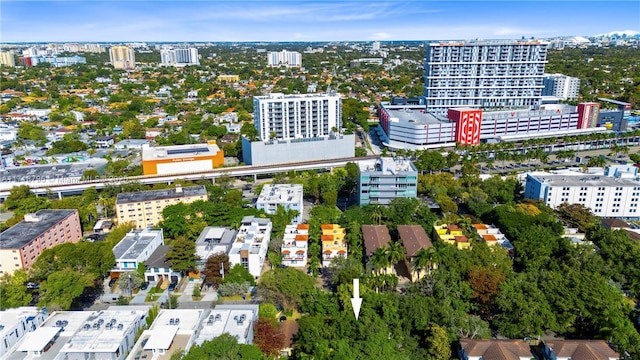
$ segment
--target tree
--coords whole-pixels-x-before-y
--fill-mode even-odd
[[[563,203],[556,207],[556,211],[561,220],[570,226],[575,226],[582,232],[586,232],[590,228],[596,225],[599,221],[598,217],[591,213],[590,209],[581,204],[573,204]]]
[[[205,283],[213,285],[218,285],[222,283],[222,275],[229,273],[231,266],[229,261],[229,257],[224,253],[218,253],[210,256],[206,261],[203,273],[205,276]]]
[[[32,300],[32,295],[27,289],[26,285],[29,278],[27,272],[23,270],[17,270],[11,275],[5,273],[0,279],[0,310],[4,310],[10,308],[15,308],[28,305]]]
[[[259,318],[254,324],[254,343],[266,356],[273,357],[277,356],[279,354],[280,350],[284,348],[285,340],[284,335],[278,327],[276,322],[273,320],[263,318]]]
[[[259,317],[262,318],[272,320],[276,320],[277,314],[278,316],[278,311],[274,305],[270,303],[261,303],[263,304],[259,304]]]
[[[492,312],[491,307],[495,298],[499,293],[500,286],[506,279],[506,275],[501,272],[500,269],[490,266],[474,266],[467,275],[469,284],[473,292],[473,298],[478,305],[482,314],[487,318]]]
[[[193,346],[187,354],[181,359],[186,360],[217,359],[239,360],[241,359],[254,360],[266,360],[266,358],[258,347],[253,345],[239,344],[235,336],[225,333],[209,341],[205,341],[199,346]]]
[[[315,279],[294,268],[276,268],[263,274],[259,282],[259,294],[271,301],[288,309],[297,308],[302,300],[303,295],[312,292],[315,287]]]
[[[449,360],[451,357],[451,346],[450,346],[446,328],[436,325],[432,325],[429,330],[430,334],[427,339],[429,343],[428,352],[431,359],[442,360]]]
[[[53,272],[48,276],[46,280],[41,283],[40,290],[40,295],[39,306],[46,306],[50,308],[57,308],[63,310],[69,310],[74,300],[82,294],[86,288],[92,286],[94,278],[89,274],[83,274],[76,270],[69,268]]]
[[[242,284],[246,282],[253,286],[255,283],[255,279],[253,275],[241,264],[235,264],[225,275],[223,283],[227,284],[231,283]]]
[[[196,249],[195,242],[183,237],[179,237],[171,243],[171,247],[166,255],[166,259],[171,262],[171,268],[176,271],[180,271],[184,274],[188,271],[196,269],[199,257],[196,253]]]
[[[416,254],[413,259],[412,266],[417,275],[417,279],[420,280],[420,276],[425,270],[427,271],[433,269],[436,265],[434,261],[435,255],[435,250],[431,247],[429,248],[422,248],[416,252]]]
[[[118,282],[118,287],[122,290],[127,292],[127,294],[132,294],[133,289],[139,288],[144,281],[144,278],[136,271],[130,271],[120,274],[120,280],[122,280]]]
[[[361,262],[353,257],[337,257],[332,260],[329,266],[329,270],[331,274],[331,278],[330,281],[332,285],[337,286],[341,284],[350,284],[354,278],[361,278],[364,274],[364,270]]]
[[[380,247],[373,252],[370,260],[371,264],[375,270],[375,272],[379,274],[384,272],[386,274],[386,269],[391,266],[391,262],[389,256],[387,247]]]
[[[392,266],[395,267],[400,261],[404,261],[406,252],[405,248],[397,241],[391,241],[388,245],[388,255]]]

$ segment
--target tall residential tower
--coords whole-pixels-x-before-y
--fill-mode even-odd
[[[115,69],[135,69],[135,54],[133,48],[126,46],[119,45],[117,46],[113,46],[109,49],[110,61]]]
[[[281,93],[272,93],[265,96],[254,96],[254,121],[261,141],[268,141],[273,137],[285,140],[292,139],[326,137],[330,135],[333,130],[341,128],[341,99],[338,93],[286,95]]]
[[[498,109],[526,107],[540,104],[547,50],[547,43],[539,41],[492,40],[488,41],[454,42],[429,43],[426,50],[424,95],[428,112],[445,115],[449,108],[462,107],[489,109]]]
[[[198,50],[195,48],[180,48],[176,49],[164,49],[160,50],[161,59],[161,63],[164,65],[178,66],[191,65],[199,65],[199,61]]]

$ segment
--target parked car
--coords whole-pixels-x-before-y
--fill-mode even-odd
[[[168,287],[169,292],[170,291],[174,291],[176,288],[178,284],[178,283],[176,280],[175,282],[171,282]]]
[[[146,281],[142,283],[140,287],[140,290],[146,290],[148,288],[149,284],[149,283],[150,282]]]
[[[112,278],[109,282],[109,287],[111,287],[116,283],[118,279],[116,278]]]
[[[27,289],[39,289],[40,287],[39,283],[29,282],[28,282],[26,286],[27,286]]]

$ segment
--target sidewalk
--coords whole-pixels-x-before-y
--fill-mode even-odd
[[[193,295],[194,288],[201,286],[201,280],[195,280],[193,281],[188,281],[185,286],[183,291],[178,299],[179,302],[193,302],[192,294]],[[203,297],[200,301],[204,302],[208,301],[212,302],[217,300],[218,296],[216,290],[204,290],[200,293]]]

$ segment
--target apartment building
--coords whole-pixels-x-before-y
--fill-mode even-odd
[[[113,46],[109,48],[110,61],[116,70],[123,69],[127,70],[131,70],[135,68],[135,54],[134,49],[128,46],[119,45],[117,46]]]
[[[139,230],[132,230],[112,249],[116,259],[116,264],[111,272],[111,277],[119,277],[120,274],[127,271],[134,271],[138,269],[139,264],[148,260],[155,250],[164,244],[163,230],[141,229]]]
[[[358,163],[360,175],[358,185],[359,201],[359,205],[376,204],[388,205],[394,198],[416,198],[417,194],[417,185],[418,171],[412,162],[408,159],[385,157],[379,157],[381,158],[362,161]]]
[[[11,67],[15,67],[15,60],[14,56],[11,52],[5,51],[0,51],[0,65]]]
[[[322,233],[321,237],[322,249],[322,266],[327,267],[330,265],[331,261],[337,257],[347,257],[348,251],[348,246],[346,240],[346,230],[339,225],[335,224],[322,224],[321,229]]]
[[[11,274],[16,270],[23,269],[29,269],[44,250],[49,249],[57,245],[70,242],[75,243],[82,239],[82,228],[77,210],[40,210],[33,214],[26,214],[23,221],[0,233],[0,275]]]
[[[162,212],[165,207],[182,202],[189,203],[200,200],[205,201],[209,198],[205,186],[193,186],[184,188],[180,185],[176,185],[176,187],[171,189],[153,190],[118,194],[116,198],[116,210],[117,220],[119,224],[130,223],[134,223],[138,229],[156,226],[159,222],[163,220]]]
[[[199,65],[199,59],[198,50],[193,47],[189,48],[167,49],[160,49],[161,61],[161,65],[174,66]]]
[[[3,327],[0,327],[0,354],[9,354],[11,348],[15,346],[25,335],[36,330],[45,320],[47,316],[43,310],[40,310],[36,307],[20,307],[18,308],[13,308],[0,311],[0,323]]]
[[[333,92],[326,94],[297,94],[287,95],[280,93],[272,93],[268,95],[254,97],[254,122],[261,141],[268,141],[272,139],[283,140],[307,138],[327,137],[341,128],[341,96],[337,93]]]
[[[293,267],[306,267],[307,263],[308,254],[309,224],[293,224],[291,225],[287,225],[284,232],[283,241],[281,248],[281,252],[283,256],[282,261],[282,265]]]
[[[434,225],[434,237],[447,244],[454,246],[458,249],[471,249],[471,244],[468,238],[463,234],[463,230],[458,225],[452,224],[443,224],[439,225]]]
[[[232,245],[228,255],[231,265],[241,264],[257,279],[261,274],[271,236],[272,224],[270,219],[263,218],[259,218],[252,216],[247,216],[242,219],[240,228],[236,237],[235,241]]]
[[[393,272],[393,270],[390,266],[383,269],[375,268],[370,261],[375,251],[381,248],[386,248],[391,240],[389,231],[386,225],[362,225],[362,234],[365,251],[365,261],[367,265],[367,270],[373,270],[378,273],[388,274]]]
[[[423,227],[419,225],[398,225],[397,227],[399,238],[406,250],[406,255],[410,265],[410,272],[411,280],[414,281],[418,280],[423,277],[429,272],[429,268],[425,268],[418,269],[415,265],[417,256],[422,249],[428,249],[433,246],[429,237]],[[430,268],[436,268],[438,264],[431,264]]]
[[[217,81],[223,81],[233,83],[237,82],[240,80],[239,75],[232,75],[226,74],[222,74],[217,76]]]
[[[607,168],[604,174],[588,174],[577,172],[565,172],[561,174],[543,173],[530,173],[526,174],[525,198],[543,201],[547,205],[554,208],[563,203],[574,204],[580,204],[590,209],[598,217],[612,217],[636,219],[640,218],[639,202],[640,196],[640,176],[638,176],[638,167],[626,166],[614,166]]]
[[[286,211],[294,210],[298,212],[298,214],[292,221],[293,224],[298,224],[302,222],[303,208],[303,185],[297,184],[267,184],[264,185],[256,202],[256,209],[263,210],[268,214],[276,214],[278,206],[282,206]]]
[[[302,56],[299,52],[283,50],[279,52],[267,52],[267,58],[268,66],[273,67],[278,67],[282,66],[289,67],[300,67],[302,64]]]
[[[464,41],[436,42],[427,44],[425,64],[424,87],[424,94],[428,111],[437,114],[445,114],[449,108],[466,107],[477,109],[520,107],[527,107],[540,104],[547,51],[547,43],[535,40],[493,40],[491,41]]]
[[[201,346],[204,341],[210,341],[225,333],[235,336],[239,344],[253,344],[254,333],[253,328],[254,324],[258,319],[259,306],[256,304],[244,304],[240,305],[218,305],[203,317],[198,335],[194,343]]]
[[[557,74],[546,74],[543,78],[543,87],[542,96],[552,96],[564,100],[573,100],[578,99],[580,87],[580,79],[578,78],[556,73]]]

